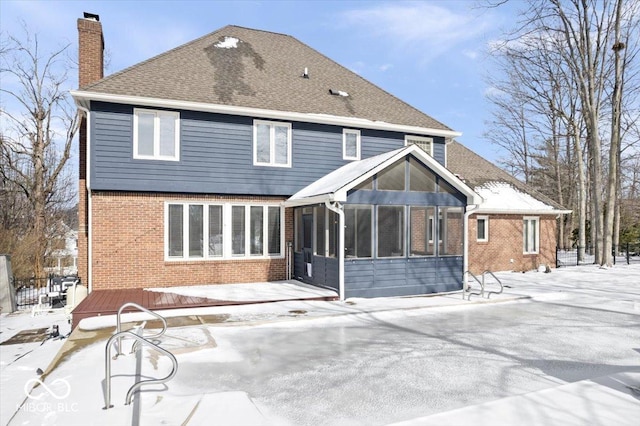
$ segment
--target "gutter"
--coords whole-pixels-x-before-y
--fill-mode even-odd
[[[544,210],[529,209],[531,210],[523,209],[519,210],[493,209],[489,209],[479,208],[478,210],[474,210],[475,213],[482,214],[492,214],[515,215],[553,215],[570,214],[574,211],[570,210],[558,210],[554,209]]]
[[[463,300],[468,287],[467,279],[468,275],[469,253],[469,237],[468,230],[469,228],[468,223],[470,215],[477,213],[479,213],[479,204],[474,204],[467,206],[472,208],[467,208],[464,214],[463,227],[463,288],[462,292]]]
[[[339,218],[339,235],[337,249],[339,272],[339,297],[341,301],[345,301],[344,263],[344,252],[345,248],[344,239],[344,211],[342,205],[336,201],[333,205],[330,201],[325,201],[325,206],[330,210],[337,214]]]
[[[143,106],[210,112],[225,114],[246,116],[289,121],[296,121],[335,125],[347,127],[358,127],[372,129],[393,131],[416,134],[421,134],[451,138],[460,137],[462,133],[450,130],[396,124],[380,121],[357,118],[321,114],[271,110],[267,109],[187,101],[105,93],[76,90],[70,92],[77,105],[83,104],[87,105],[91,100]]]

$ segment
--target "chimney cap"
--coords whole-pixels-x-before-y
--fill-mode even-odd
[[[100,15],[87,12],[83,12],[84,19],[92,20],[100,22],[99,21],[99,16]]]

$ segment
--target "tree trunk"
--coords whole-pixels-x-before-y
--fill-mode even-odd
[[[617,183],[620,152],[620,134],[621,112],[622,88],[623,83],[622,76],[622,64],[620,52],[624,48],[624,44],[619,40],[620,32],[620,20],[622,0],[618,0],[616,4],[616,16],[614,24],[614,38],[615,42],[613,46],[614,56],[615,77],[612,98],[611,137],[609,152],[609,176],[607,188],[606,208],[604,222],[604,241],[602,265],[613,266],[612,251],[613,240],[614,218],[617,205]]]
[[[586,237],[586,221],[587,199],[587,195],[586,180],[584,162],[584,155],[581,143],[578,126],[573,123],[573,134],[577,165],[578,167],[578,261],[582,263],[585,259]]]

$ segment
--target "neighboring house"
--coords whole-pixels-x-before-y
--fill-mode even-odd
[[[55,226],[55,237],[54,247],[51,252],[47,253],[47,257],[53,261],[56,265],[45,268],[47,272],[60,275],[69,275],[77,273],[77,263],[78,249],[77,245],[78,235],[77,231],[72,229],[62,221],[58,221]]]
[[[572,213],[549,198],[505,172],[459,143],[455,141],[447,146],[447,167],[484,199],[481,205],[470,217],[469,226],[469,270],[476,275],[486,270],[495,271],[528,271],[541,266],[555,268],[557,216]]]
[[[80,89],[71,93],[85,116],[80,134],[79,274],[91,289],[128,288],[269,281],[293,278],[312,284],[336,289],[342,298],[424,294],[461,289],[466,262],[467,217],[483,202],[479,194],[445,167],[448,147],[459,133],[405,103],[290,36],[233,26],[229,26],[102,79],[103,43],[101,24],[95,14],[78,20],[79,40]],[[523,230],[510,229],[521,238]],[[492,220],[491,235],[497,237]]]

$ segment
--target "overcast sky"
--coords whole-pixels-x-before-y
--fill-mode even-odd
[[[230,24],[288,34],[350,69],[394,95],[463,134],[458,140],[470,148],[489,159],[496,160],[503,154],[483,138],[485,123],[489,116],[485,93],[489,88],[485,82],[486,74],[492,72],[486,46],[513,24],[523,3],[514,0],[504,8],[483,9],[475,1],[313,1],[28,1],[1,0],[0,5],[0,27],[3,33],[22,35],[21,24],[25,23],[30,32],[38,34],[43,49],[70,43],[73,56],[77,51],[76,21],[84,11],[99,14],[102,23],[108,58],[107,75],[180,45]],[[77,86],[77,78],[74,74],[70,80],[70,89]]]

